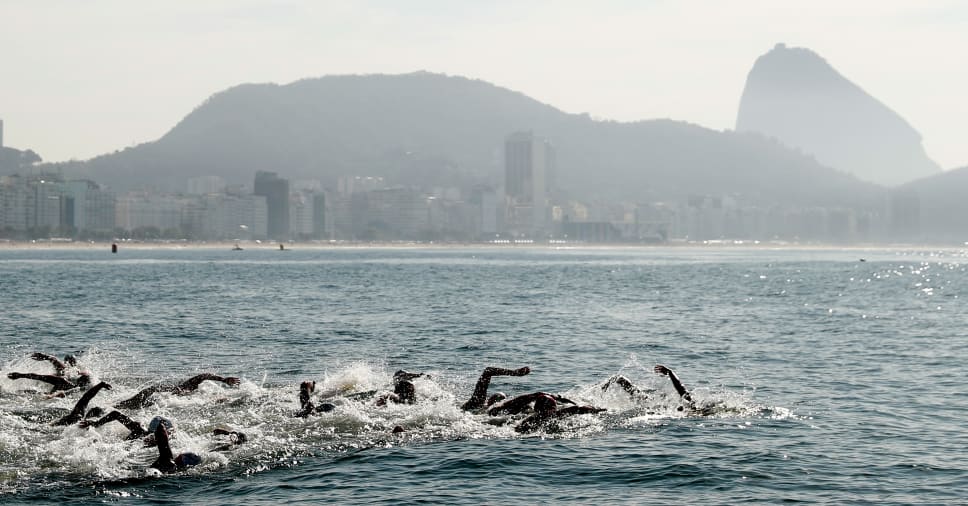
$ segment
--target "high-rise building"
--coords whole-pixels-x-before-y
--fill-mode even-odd
[[[546,139],[536,136],[531,132],[517,132],[508,136],[505,142],[505,169],[506,227],[511,234],[538,236],[547,233],[549,227],[548,208],[550,179],[554,170],[555,157],[553,147]]]
[[[309,238],[313,236],[314,226],[314,218],[312,193],[307,191],[294,192],[290,196],[290,228],[291,236],[301,239]]]
[[[326,212],[327,201],[326,194],[322,192],[313,193],[313,238],[322,239],[328,238],[328,233],[331,229],[331,224],[327,223],[327,219],[331,219],[330,214]]]
[[[112,231],[116,224],[116,198],[114,194],[92,181],[86,180],[73,180],[66,183],[67,196],[70,204],[67,209],[69,217],[63,224],[71,226],[78,230],[103,231]]]
[[[0,119],[0,148],[3,148],[4,144],[3,143],[3,121],[4,120]]]
[[[278,173],[265,171],[258,171],[255,176],[254,189],[253,193],[266,198],[268,214],[267,227],[267,234],[270,239],[281,240],[288,240],[290,236],[290,199],[289,180],[278,177]]]
[[[473,233],[475,237],[480,238],[493,239],[498,230],[498,213],[500,208],[497,193],[493,188],[486,186],[477,186],[471,192],[469,200],[473,215]]]

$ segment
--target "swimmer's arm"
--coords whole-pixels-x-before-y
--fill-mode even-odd
[[[12,372],[7,375],[9,379],[28,379],[47,383],[52,385],[54,391],[63,390],[68,390],[74,388],[74,384],[59,376],[30,373],[22,373]]]
[[[559,403],[577,405],[577,403],[566,398],[560,395],[552,395],[553,398]]]
[[[177,387],[176,391],[183,393],[191,392],[196,390],[202,382],[208,380],[221,382],[227,385],[234,386],[240,384],[239,378],[235,377],[224,377],[210,373],[204,373],[195,376],[187,380]]]
[[[487,392],[491,378],[494,376],[523,376],[530,373],[530,368],[526,366],[518,369],[509,369],[493,367],[489,367],[485,368],[477,382],[474,390],[471,396],[462,406],[463,410],[470,411],[482,408],[485,404],[487,399]]]
[[[155,439],[159,453],[159,458],[150,466],[163,472],[171,472],[175,469],[174,458],[170,445],[168,432],[164,424],[159,424],[154,433]]]
[[[36,352],[31,355],[31,359],[38,361],[47,361],[51,363],[55,369],[55,374],[58,376],[63,376],[66,369],[66,365],[55,357],[50,355],[38,352]]]
[[[87,411],[88,404],[98,393],[102,389],[112,389],[110,385],[102,381],[88,389],[78,401],[70,413],[54,423],[55,426],[62,426],[71,425],[78,422],[83,419],[84,415]]]
[[[311,395],[315,388],[315,381],[303,381],[300,386],[300,391],[299,398],[301,407],[304,412],[307,408],[308,405],[311,411],[312,405],[310,399]]]
[[[654,369],[657,374],[668,376],[671,381],[673,386],[679,395],[684,399],[688,401],[692,401],[690,394],[686,388],[675,373],[675,372],[663,365],[656,365]]]

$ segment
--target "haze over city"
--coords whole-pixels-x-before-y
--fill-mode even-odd
[[[245,82],[287,83],[303,78],[339,74],[403,73],[424,70],[480,79],[509,88],[570,113],[588,112],[592,117],[627,121],[669,117],[719,130],[733,129],[747,73],[756,58],[779,42],[816,51],[846,77],[898,113],[922,135],[926,154],[945,170],[968,165],[968,146],[963,141],[963,118],[968,116],[968,69],[955,60],[968,49],[968,5],[954,1],[760,2],[746,0],[733,2],[600,2],[592,9],[582,2],[293,2],[222,1],[151,4],[100,0],[89,2],[0,2],[0,42],[6,48],[0,114],[5,123],[4,145],[37,151],[46,161],[81,160],[159,138],[214,93]]]

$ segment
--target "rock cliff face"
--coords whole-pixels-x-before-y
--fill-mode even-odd
[[[816,53],[804,48],[791,48],[779,43],[774,49],[758,58],[748,76],[737,116],[736,130],[758,132],[812,155],[821,163],[853,174],[861,179],[890,186],[897,185],[941,172],[940,167],[927,157],[921,143],[921,136],[903,118],[840,74]]]

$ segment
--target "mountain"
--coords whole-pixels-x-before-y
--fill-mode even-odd
[[[774,49],[758,58],[748,76],[736,120],[736,130],[757,132],[774,137],[786,144],[812,154],[823,164],[849,172],[864,180],[892,186],[941,172],[940,167],[927,157],[921,143],[921,135],[896,113],[840,74],[820,56],[808,49],[787,47],[779,43]]]
[[[41,157],[32,150],[20,150],[13,148],[0,146],[0,175],[8,175],[20,173],[30,169],[33,165],[42,161]]]
[[[900,194],[913,197],[918,205],[918,224],[915,238],[947,243],[968,244],[968,221],[964,220],[968,213],[968,201],[965,197],[965,191],[968,187],[968,166],[947,171],[903,185],[895,190]]]
[[[742,194],[749,202],[847,206],[874,206],[881,188],[820,164],[816,160],[758,134],[715,131],[683,122],[656,120],[627,123],[594,120],[586,114],[569,114],[518,93],[478,80],[419,72],[405,75],[349,75],[307,79],[285,85],[247,84],[230,88],[207,99],[159,140],[61,168],[68,174],[81,175],[122,188],[148,184],[181,191],[186,178],[196,175],[220,175],[230,182],[250,184],[256,170],[273,170],[290,179],[312,178],[331,185],[339,175],[381,175],[398,184],[431,182],[441,186],[480,182],[500,184],[503,178],[503,141],[513,131],[529,130],[552,141],[557,151],[557,185],[574,198],[644,201],[690,194]]]

